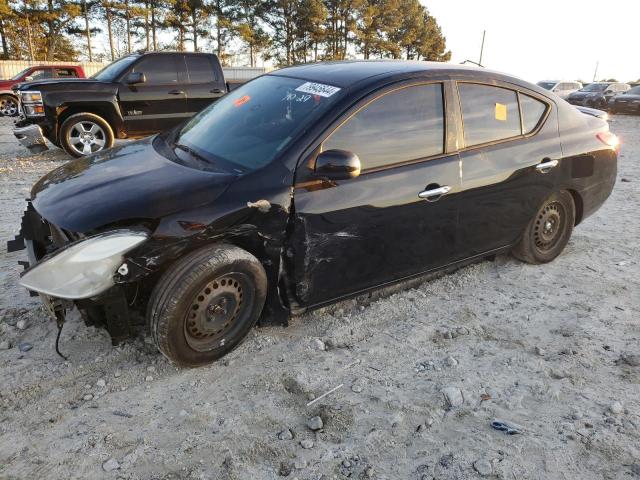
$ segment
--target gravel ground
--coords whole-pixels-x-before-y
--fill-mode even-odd
[[[273,327],[254,330],[243,345],[214,366],[178,371],[159,354],[143,334],[122,346],[112,349],[107,332],[86,327],[75,314],[64,328],[61,343],[69,362],[54,354],[55,327],[38,303],[16,284],[22,252],[7,254],[0,248],[0,478],[249,479],[299,478],[462,479],[481,477],[509,479],[640,479],[640,277],[638,212],[640,208],[640,117],[616,116],[610,126],[623,140],[617,185],[604,207],[578,227],[564,253],[549,266],[525,265],[505,255],[429,281],[423,280],[369,297],[343,303],[294,319],[288,329]],[[9,134],[10,120],[0,118],[0,237],[2,244],[16,233],[25,197],[38,177],[67,159],[59,150],[29,157]],[[510,436],[489,426],[495,417],[512,424],[521,432]],[[307,402],[341,385],[337,390],[308,407]]]

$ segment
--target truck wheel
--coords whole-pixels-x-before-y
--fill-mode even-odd
[[[553,260],[562,252],[569,240],[575,223],[575,207],[571,194],[565,190],[553,194],[547,199],[534,217],[527,226],[520,242],[512,252],[515,257],[528,263],[535,264],[547,263]]]
[[[69,116],[62,124],[59,134],[59,139],[61,147],[69,154],[75,157],[80,157],[101,151],[114,145],[114,134],[109,124],[102,118],[97,115],[90,113],[80,113]]]
[[[257,321],[263,309],[267,290],[267,277],[261,263],[247,251],[232,245],[219,244],[200,249],[179,260],[164,273],[153,290],[147,312],[147,319],[153,339],[160,351],[170,360],[182,366],[194,367],[207,364],[221,357],[233,349],[240,343]]]
[[[10,95],[0,95],[0,115],[9,116],[13,116],[17,115],[18,111],[18,101],[14,96]]]

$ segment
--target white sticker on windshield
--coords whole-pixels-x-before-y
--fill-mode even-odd
[[[341,90],[340,88],[328,85],[317,83],[310,82],[306,82],[294,90],[306,93],[317,95],[324,97],[329,97]]]

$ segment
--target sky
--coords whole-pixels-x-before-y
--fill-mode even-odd
[[[486,30],[483,58],[484,67],[518,76],[532,82],[548,79],[579,79],[592,82],[597,61],[599,62],[597,79],[615,78],[621,81],[632,81],[640,79],[640,0],[579,0],[575,1],[557,0],[538,0],[532,1],[510,0],[421,0],[438,22],[447,40],[447,46],[452,52],[452,62],[459,63],[467,59],[478,62],[483,31]]]

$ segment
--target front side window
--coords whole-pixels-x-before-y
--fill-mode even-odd
[[[335,149],[347,150],[356,154],[360,159],[363,170],[432,156],[444,153],[444,116],[442,84],[430,84],[402,88],[382,96],[360,110],[336,130],[323,144],[323,151]]]
[[[526,134],[531,133],[538,125],[543,118],[547,108],[546,104],[530,96],[523,94],[519,95],[522,114],[523,128],[523,133]]]
[[[185,60],[189,79],[189,83],[199,84],[202,83],[211,83],[215,81],[215,72],[212,63],[208,57],[203,55],[186,55]]]
[[[32,80],[38,80],[42,79],[51,78],[52,77],[52,73],[51,69],[37,69],[33,71],[28,75],[28,76],[32,78]]]
[[[509,138],[521,135],[521,126],[517,95],[515,91],[504,88],[486,85],[466,83],[458,83],[464,128],[464,140],[467,147]]]
[[[146,56],[137,64],[133,67],[132,72],[139,72],[144,73],[146,80],[146,84],[151,85],[159,85],[177,83],[177,70],[174,56],[170,55],[152,55],[150,56]]]

